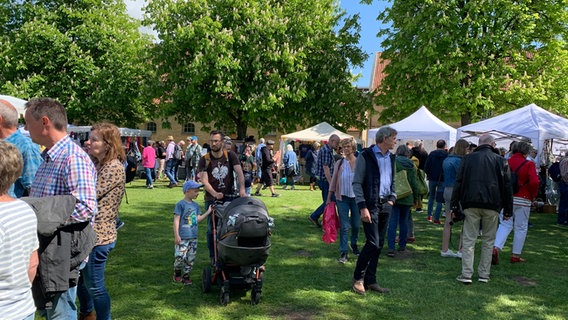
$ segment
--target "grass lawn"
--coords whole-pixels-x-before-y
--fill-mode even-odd
[[[193,286],[185,286],[172,282],[173,247],[172,216],[173,207],[183,196],[180,187],[169,189],[159,181],[155,190],[144,189],[144,180],[136,180],[127,186],[129,204],[123,203],[120,216],[126,224],[119,232],[118,243],[107,264],[106,282],[112,298],[113,319],[389,319],[568,319],[568,279],[567,275],[568,251],[568,228],[557,226],[555,215],[533,213],[523,256],[529,262],[522,264],[508,263],[512,241],[511,235],[501,255],[501,264],[492,268],[491,281],[486,284],[475,282],[467,287],[454,279],[461,271],[460,259],[440,257],[442,227],[426,222],[425,214],[414,215],[417,242],[409,245],[406,253],[388,259],[384,251],[379,260],[378,279],[380,284],[391,289],[391,293],[386,295],[370,294],[359,296],[350,290],[355,257],[351,255],[345,266],[337,262],[339,256],[338,243],[327,245],[321,241],[321,231],[310,224],[306,216],[321,202],[321,192],[309,192],[306,186],[300,186],[296,191],[278,190],[280,198],[267,197],[270,193],[265,189],[263,200],[275,222],[270,255],[266,264],[263,292],[260,304],[254,306],[250,305],[250,292],[236,292],[231,294],[231,302],[225,308],[219,304],[219,286],[213,286],[212,291],[204,295],[201,290],[201,272],[209,262],[205,239],[206,223],[202,222],[200,226],[198,258],[192,273]],[[451,249],[456,250],[458,231],[455,227]],[[365,237],[361,231],[360,242],[361,248]],[[197,201],[203,206],[203,192]],[[476,256],[478,260],[480,245],[478,241]]]

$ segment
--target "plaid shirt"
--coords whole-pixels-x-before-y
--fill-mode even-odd
[[[16,130],[13,134],[6,138],[5,141],[14,144],[18,149],[22,155],[23,161],[23,169],[22,174],[10,188],[9,195],[15,198],[19,198],[23,196],[26,189],[30,188],[34,179],[34,177],[39,166],[43,161],[40,154],[40,150],[38,145],[32,142],[30,138],[23,135],[20,130]]]
[[[32,197],[39,197],[70,194],[74,196],[77,200],[74,211],[70,218],[75,221],[82,222],[91,220],[97,211],[96,190],[96,170],[91,160],[84,150],[82,149],[67,136],[55,144],[51,149],[45,150],[42,154],[44,161],[39,167],[32,185],[30,195]]]
[[[325,174],[323,167],[328,166],[330,170],[330,176],[333,176],[334,167],[334,163],[333,150],[326,143],[319,151],[317,157],[318,157],[317,162],[317,177],[321,180],[326,179]]]

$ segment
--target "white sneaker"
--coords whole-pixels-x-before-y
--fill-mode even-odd
[[[442,257],[453,258],[457,256],[452,250],[449,249],[445,252],[441,251],[441,255]]]
[[[462,259],[462,252],[459,251],[455,253],[455,257],[458,257],[456,258]]]

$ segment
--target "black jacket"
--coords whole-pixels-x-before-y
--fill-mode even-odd
[[[68,223],[69,218],[75,207],[76,199],[73,195],[62,195],[37,198],[20,198],[33,208],[36,214],[38,222],[39,258],[39,263],[37,275],[32,284],[32,291],[37,308],[50,308],[52,300],[55,294],[63,292],[76,285],[79,277],[79,269],[80,265],[90,253],[96,242],[96,235],[90,222]]]
[[[451,207],[456,209],[461,202],[462,209],[473,208],[480,208],[493,210],[498,212],[502,209],[505,216],[512,216],[513,200],[512,189],[509,176],[508,167],[504,158],[494,152],[492,147],[488,145],[481,145],[472,153],[463,158],[462,164],[457,176],[452,196]]]
[[[425,163],[424,170],[427,175],[428,180],[434,182],[444,182],[443,171],[442,166],[443,162],[448,155],[447,151],[440,149],[436,149],[429,154],[427,158]]]

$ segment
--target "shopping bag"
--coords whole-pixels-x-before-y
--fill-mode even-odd
[[[323,231],[322,239],[325,243],[329,244],[335,242],[337,238],[337,231],[340,225],[339,219],[336,210],[335,202],[331,201],[326,206],[324,210],[322,227]]]
[[[397,195],[397,199],[402,199],[412,194],[412,190],[409,181],[408,183],[407,173],[405,169],[403,169],[395,173],[395,190]]]

